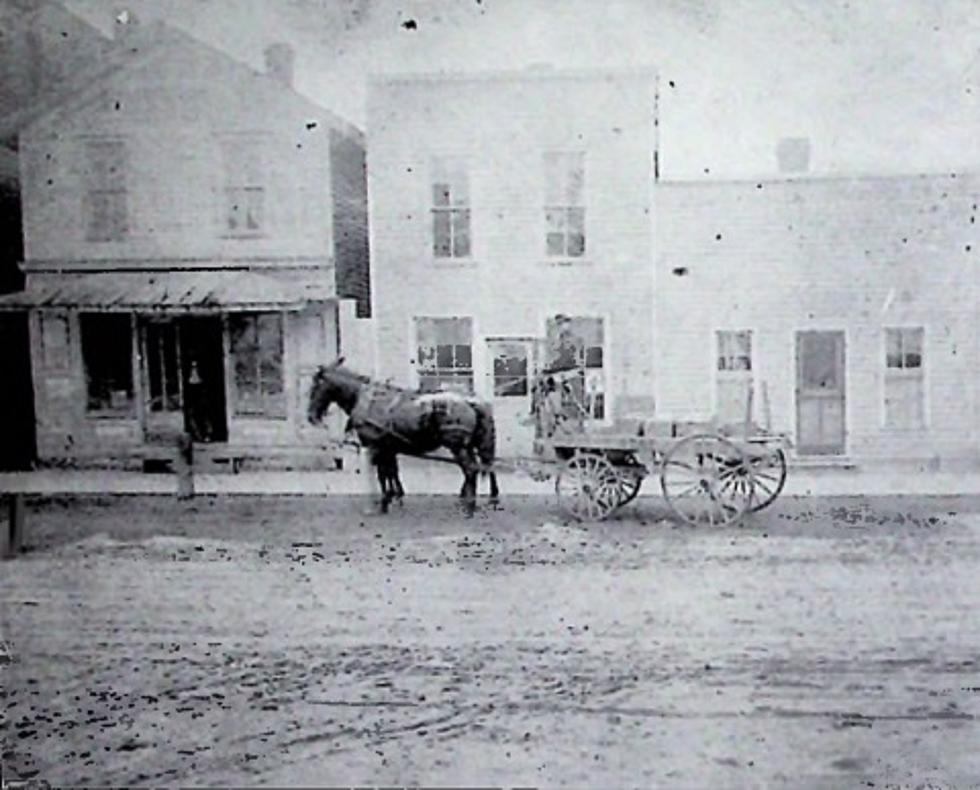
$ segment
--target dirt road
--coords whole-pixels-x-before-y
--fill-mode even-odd
[[[3,670],[7,704],[4,756],[9,776],[66,784],[335,784],[655,786],[980,786],[980,503],[960,500],[787,500],[746,527],[698,530],[671,525],[652,499],[601,525],[565,525],[543,499],[512,499],[505,510],[464,520],[446,498],[415,498],[388,518],[362,516],[355,499],[237,497],[180,504],[166,497],[35,501],[29,513],[31,551],[2,566],[2,631],[11,655]]]

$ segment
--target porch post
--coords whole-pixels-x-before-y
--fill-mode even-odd
[[[175,468],[177,475],[177,497],[182,500],[193,498],[195,492],[193,474],[193,441],[189,434],[185,432],[178,438]]]

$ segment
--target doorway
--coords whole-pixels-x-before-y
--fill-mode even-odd
[[[845,383],[846,361],[845,336],[843,331],[801,331],[796,334],[797,364],[797,447],[800,455],[840,455],[845,452],[846,436],[846,390]]]
[[[488,374],[497,431],[497,454],[502,457],[518,457],[531,455],[534,437],[533,419],[531,414],[532,378],[534,370],[534,344],[531,339],[518,337],[493,337],[486,340],[490,368]]]
[[[186,431],[195,442],[227,442],[227,424],[222,325],[220,317],[195,317],[143,318],[140,327],[140,334],[144,404],[144,436],[149,442],[170,441]]]

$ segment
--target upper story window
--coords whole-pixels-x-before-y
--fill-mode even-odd
[[[266,230],[265,201],[265,187],[261,157],[262,150],[258,140],[227,138],[222,143],[224,166],[224,181],[223,194],[224,198],[223,229],[226,234],[232,236],[259,236]]]
[[[544,212],[546,231],[546,250],[548,257],[575,258],[584,256],[586,243],[585,232],[585,203],[584,194],[585,172],[585,158],[583,152],[545,152],[544,157],[545,199]]]
[[[127,154],[125,144],[119,140],[90,140],[85,143],[87,165],[85,191],[85,209],[86,240],[94,242],[120,241],[126,238],[129,228],[126,176]]]
[[[924,330],[920,327],[885,328],[884,419],[886,427],[901,429],[915,429],[924,427],[925,422],[924,349]]]
[[[462,160],[439,158],[433,161],[432,188],[432,221],[433,253],[436,258],[468,258],[471,254],[471,217],[469,179],[465,164]]]

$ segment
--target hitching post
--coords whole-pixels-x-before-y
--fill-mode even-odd
[[[178,499],[191,499],[194,495],[193,462],[193,440],[187,433],[183,433],[178,439],[175,467],[178,479],[177,494]]]
[[[14,558],[20,551],[23,538],[24,526],[24,516],[25,510],[23,493],[10,493],[4,496],[4,509],[6,513],[5,523],[0,534],[0,559]]]

